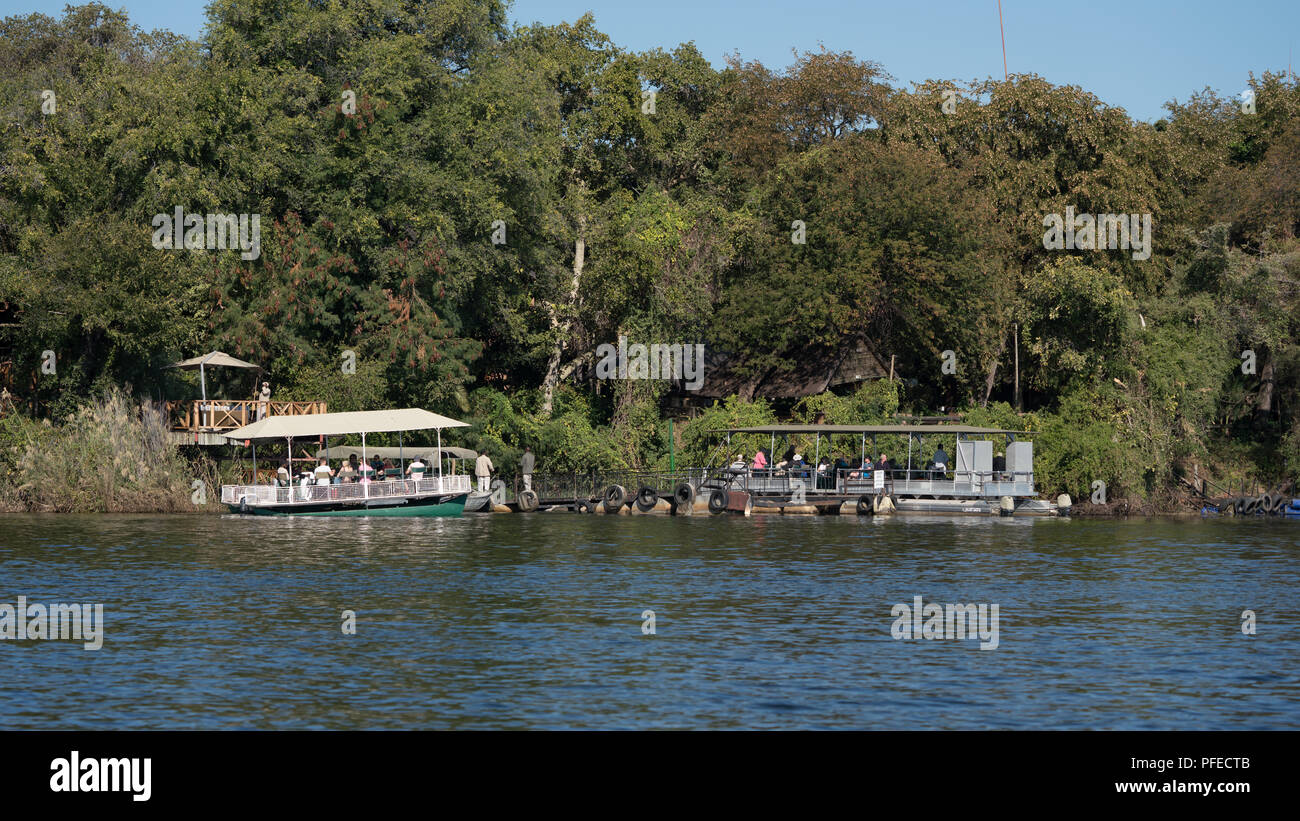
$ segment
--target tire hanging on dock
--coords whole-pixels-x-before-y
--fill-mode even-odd
[[[861,494],[856,503],[856,513],[860,516],[873,514],[872,499],[868,494]]]
[[[715,489],[710,495],[708,503],[708,508],[711,514],[720,514],[726,510],[730,500],[727,491],[723,489]]]
[[[695,500],[695,489],[687,482],[683,481],[678,484],[674,491],[674,498],[679,506],[688,507],[693,507]]]
[[[646,485],[642,485],[638,490],[635,502],[636,508],[643,513],[653,510],[657,504],[658,500],[658,494],[655,489]]]
[[[603,499],[604,501],[604,508],[607,513],[616,513],[625,505],[627,498],[626,490],[620,485],[615,484],[606,488]]]

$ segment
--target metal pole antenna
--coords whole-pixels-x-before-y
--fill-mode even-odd
[[[1001,0],[998,0],[999,24],[1001,36],[1003,60],[1004,60],[1004,79],[1009,80],[1009,73],[1007,69],[1007,65],[1005,45],[1005,35],[1002,16]]]

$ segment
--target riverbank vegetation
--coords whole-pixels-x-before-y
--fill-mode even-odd
[[[325,399],[333,410],[416,405],[476,423],[457,441],[488,453],[508,472],[528,443],[545,471],[681,464],[712,455],[703,432],[722,423],[884,421],[900,414],[964,413],[965,422],[1036,430],[1040,489],[1086,499],[1100,480],[1113,500],[1164,508],[1192,476],[1234,487],[1300,482],[1300,240],[1300,87],[1284,74],[1249,75],[1252,101],[1186,88],[1157,123],[1138,122],[1083,89],[1028,75],[969,83],[938,80],[903,88],[878,63],[843,52],[807,52],[783,69],[734,57],[717,69],[689,43],[638,53],[618,47],[589,15],[565,24],[511,26],[501,0],[385,5],[364,2],[215,0],[202,41],[134,28],[123,14],[97,4],[0,21],[0,378],[14,402],[4,419],[4,504],[39,509],[181,509],[197,470],[158,446],[138,401],[197,396],[193,377],[162,366],[215,347],[267,367],[278,398]],[[701,343],[738,363],[735,395],[682,412],[667,382],[596,379],[595,350],[624,336],[634,342]],[[766,398],[759,386],[861,338],[896,371],[896,378],[795,398]],[[154,248],[154,216],[184,212],[261,215],[260,254]],[[1132,248],[1045,248],[1045,218],[1069,214],[1133,214]],[[251,386],[210,373],[209,388],[251,399]],[[1140,215],[1152,216],[1149,255],[1140,246]]]
[[[0,467],[7,480],[0,484],[0,511],[79,512],[176,512],[203,509],[209,489],[220,486],[214,463],[200,456],[187,459],[169,442],[167,421],[158,406],[137,404],[120,390],[114,389],[90,400],[56,427],[47,420],[34,420],[15,413],[0,419]]]

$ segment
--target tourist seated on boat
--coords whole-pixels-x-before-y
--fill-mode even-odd
[[[882,453],[876,463],[875,470],[879,470],[886,479],[890,478],[890,470],[892,470],[892,464],[889,463],[887,455]]]
[[[357,473],[350,462],[344,460],[336,475],[336,483],[352,483],[356,481]]]
[[[834,463],[835,470],[837,474],[846,473],[852,467],[846,456],[842,455],[838,456]]]
[[[418,457],[409,464],[406,473],[414,480],[419,480],[423,478],[426,467]]]
[[[287,461],[279,467],[276,473],[276,485],[278,486],[287,487],[291,485],[291,478],[288,466],[288,462]]]
[[[814,465],[808,461],[800,454],[796,454],[795,466],[797,474],[804,478],[811,479],[814,474]]]
[[[941,446],[936,449],[931,462],[931,478],[938,479],[945,479],[949,458]]]
[[[861,462],[859,468],[855,471],[849,474],[849,478],[860,479],[865,479],[870,478],[873,465],[870,457],[864,457]]]
[[[755,471],[764,470],[767,466],[767,461],[766,456],[761,448],[756,451],[751,467]]]
[[[783,475],[791,467],[794,458],[795,452],[793,447],[788,447],[780,460],[773,466],[776,473]]]
[[[746,464],[742,453],[736,453],[730,465],[731,469],[743,472],[746,468]]]
[[[384,468],[384,462],[377,454],[370,459],[370,465],[376,477],[377,478],[381,476]]]
[[[992,459],[992,465],[993,479],[996,481],[1002,481],[1006,480],[1005,476],[1006,470],[1006,458],[1000,450]]]
[[[334,472],[329,466],[326,458],[320,458],[318,466],[314,469],[315,484],[320,485],[329,485]]]

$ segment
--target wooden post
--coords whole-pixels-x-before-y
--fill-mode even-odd
[[[1014,373],[1014,400],[1017,412],[1022,410],[1021,399],[1019,373],[1018,338],[1018,323],[1013,323]]]
[[[889,375],[889,379],[891,382],[894,381],[895,366],[895,355],[891,353],[891,358]]]

